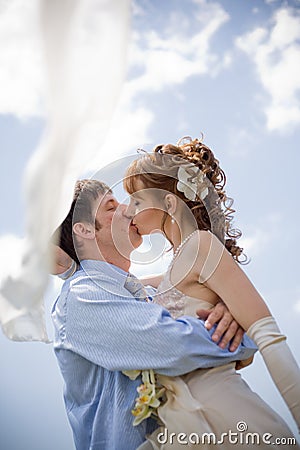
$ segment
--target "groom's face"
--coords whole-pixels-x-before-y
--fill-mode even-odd
[[[119,253],[127,257],[136,248],[141,244],[142,239],[137,230],[131,223],[130,219],[124,214],[125,212],[126,206],[119,203],[112,194],[106,194],[99,199],[98,206],[95,215],[96,220],[99,225],[96,235],[97,242],[99,246],[113,247],[118,250]]]

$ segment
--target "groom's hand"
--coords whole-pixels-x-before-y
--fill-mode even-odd
[[[218,344],[221,348],[225,348],[230,341],[232,341],[229,348],[230,351],[235,351],[243,339],[244,331],[235,320],[224,303],[220,302],[211,310],[203,310],[201,309],[197,310],[197,314],[200,319],[205,320],[205,326],[209,331],[217,323],[217,327],[212,336],[212,340],[219,343]]]

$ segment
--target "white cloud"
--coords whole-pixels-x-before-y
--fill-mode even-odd
[[[265,231],[261,229],[260,229],[253,232],[252,236],[242,237],[239,243],[241,245],[248,257],[250,256],[256,255],[260,253],[262,249],[261,245],[266,246],[268,241],[269,239],[270,241],[269,234]]]
[[[131,64],[136,67],[141,74],[130,80],[128,84],[132,95],[142,91],[158,91],[164,88],[184,83],[190,76],[209,73],[213,75],[217,73],[220,68],[229,65],[231,60],[229,54],[219,57],[213,52],[210,46],[212,38],[223,24],[229,19],[228,15],[218,3],[208,3],[202,0],[194,0],[197,10],[193,17],[187,12],[173,11],[166,27],[158,32],[152,29],[134,33],[131,51]],[[191,30],[196,30],[192,34]]]
[[[21,0],[12,0],[9,2],[1,3],[0,12],[0,113],[11,113],[22,117],[41,114],[41,109],[40,100],[43,89],[43,82],[40,43],[38,39],[37,5],[39,1],[35,0],[26,3]]]
[[[127,106],[122,104],[117,110],[107,136],[104,144],[99,152],[93,155],[93,157],[89,163],[88,170],[95,171],[116,160],[123,155],[128,154],[134,154],[137,149],[148,144],[152,145],[149,134],[149,129],[154,117],[152,112],[149,109],[142,107],[136,109],[129,103]]]
[[[219,29],[229,18],[227,14],[218,3],[208,3],[203,0],[194,0],[196,7],[196,14],[192,18],[188,12],[180,10],[171,11],[166,27],[158,32],[151,27],[142,31],[134,30],[129,55],[129,65],[134,75],[125,83],[122,98],[105,144],[100,154],[90,162],[90,169],[95,170],[103,165],[103,157],[107,163],[125,153],[134,152],[136,148],[146,144],[153,146],[149,130],[154,118],[152,111],[147,107],[135,107],[135,100],[139,94],[151,91],[160,91],[164,88],[184,83],[192,75],[209,73],[214,76],[222,67],[228,67],[231,63],[231,55],[227,52],[220,58],[211,51],[211,39]],[[145,15],[147,11],[147,2],[136,10],[133,3],[133,12],[137,15]]]
[[[296,301],[296,303],[294,304],[294,308],[293,309],[298,313],[300,313],[300,300]]]
[[[267,28],[257,28],[250,32],[237,38],[236,45],[253,59],[261,83],[266,91],[270,95],[270,100],[264,110],[266,117],[268,130],[289,131],[300,124],[300,98],[299,94],[300,86],[300,15],[298,11],[288,8],[280,8],[273,15],[271,27]]]
[[[246,255],[251,259],[251,257],[256,256],[264,252],[270,245],[274,241],[280,236],[280,223],[281,219],[279,214],[275,213],[267,216],[262,219],[250,227],[246,225],[241,226],[243,233],[242,237],[238,240],[238,244],[244,249]]]
[[[219,57],[211,50],[211,40],[222,25],[230,18],[219,4],[202,0],[194,0],[195,13],[192,17],[189,11],[175,10],[171,12],[165,27],[158,32],[150,27],[140,32],[134,30],[130,64],[133,69],[137,68],[139,73],[125,84],[123,98],[107,141],[112,149],[116,144],[117,135],[118,146],[114,152],[116,157],[127,151],[149,142],[149,129],[154,116],[148,107],[134,105],[134,100],[139,92],[158,91],[166,87],[183,83],[192,75],[209,73],[215,75],[221,67],[227,67],[231,62],[231,56],[227,53]],[[13,0],[0,6],[0,113],[10,113],[20,117],[43,115],[43,103],[45,96],[45,77],[38,17],[38,0],[25,3],[21,0]],[[92,56],[97,48],[97,35],[89,32],[96,30],[98,10],[88,24],[82,19],[81,27],[74,38],[76,53],[76,70],[72,82],[76,91],[76,108],[80,111],[90,108],[93,117],[101,117],[102,112],[97,110],[101,104],[96,87],[97,76],[100,72],[103,81],[103,62]],[[79,148],[78,155],[73,157],[75,167],[77,159],[81,158],[82,148],[86,152],[96,142],[100,148],[98,123],[88,123],[88,116],[86,128],[82,133],[81,141],[77,139]],[[86,170],[96,170],[96,165],[111,162],[112,151],[108,157],[104,148],[99,156],[93,159]],[[142,16],[148,13],[151,3],[143,2],[142,6],[135,2],[132,7],[134,16]],[[90,12],[89,6],[82,10],[82,17]],[[92,106],[86,103],[92,96],[94,100]],[[94,73],[94,78],[86,82],[90,73]],[[93,68],[87,65],[92,62]],[[104,78],[105,83],[110,82]]]
[[[173,256],[173,251],[168,251],[171,245],[161,234],[155,233],[152,235],[143,237],[143,245],[140,247],[131,254],[131,271],[138,277],[161,274],[165,272],[170,263]]]
[[[251,151],[252,145],[255,144],[255,136],[247,129],[235,127],[230,127],[228,131],[227,142],[227,151],[229,155],[240,158],[244,158],[248,156]]]
[[[132,0],[131,7],[133,16],[145,16],[146,12],[142,5],[140,4],[140,0]]]
[[[11,0],[0,3],[0,114],[10,113],[20,117],[40,116],[45,114],[45,99],[49,108],[55,103],[54,90],[62,92],[62,96],[66,96],[66,90],[70,95],[67,102],[74,117],[76,112],[80,118],[85,114],[86,121],[109,116],[108,112],[103,106],[113,93],[117,99],[119,91],[115,89],[114,81],[124,75],[129,20],[127,7],[128,1],[113,2],[108,9],[104,5],[105,1],[83,0],[76,2],[62,2],[56,6],[56,10],[60,8],[60,17],[66,18],[64,27],[60,27],[59,19],[53,13],[53,8],[41,8],[42,2],[35,0],[28,2],[21,0]],[[57,34],[50,37],[49,28],[56,26]],[[40,13],[46,9],[48,13],[47,21]],[[117,28],[117,32],[112,32],[112,23]],[[67,9],[71,15],[66,14]],[[118,42],[121,35],[122,41]]]
[[[298,313],[300,314],[300,300],[298,300],[295,304],[293,309]]]

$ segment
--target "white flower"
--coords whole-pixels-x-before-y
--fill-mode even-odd
[[[206,199],[205,198],[208,194],[208,188],[206,187],[205,189],[200,192],[200,199],[202,200]]]
[[[133,380],[140,374],[142,375],[142,384],[138,386],[137,391],[139,395],[136,399],[134,408],[131,412],[135,418],[133,424],[135,426],[142,422],[145,419],[153,415],[157,416],[157,408],[160,406],[165,389],[160,387],[156,386],[156,379],[154,371],[152,369],[140,371],[138,370],[123,371],[123,373]]]
[[[123,373],[123,374],[130,378],[130,380],[134,380],[140,375],[142,371],[140,370],[125,370],[121,372]]]
[[[197,193],[202,201],[208,194],[208,188],[201,189],[203,183],[205,178],[205,176],[201,170],[197,167],[192,164],[187,165],[183,165],[179,167],[177,175],[178,177],[177,187],[178,191],[183,192],[186,198],[192,201],[196,201]]]
[[[151,416],[152,412],[148,405],[142,405],[140,406],[136,406],[134,410],[132,410],[132,414],[136,417],[135,418],[133,422],[133,426],[137,426],[138,425],[144,420]]]

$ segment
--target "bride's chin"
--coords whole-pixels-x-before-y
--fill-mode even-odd
[[[136,231],[130,233],[130,239],[131,245],[135,248],[139,247],[142,243],[143,240],[141,235]]]

